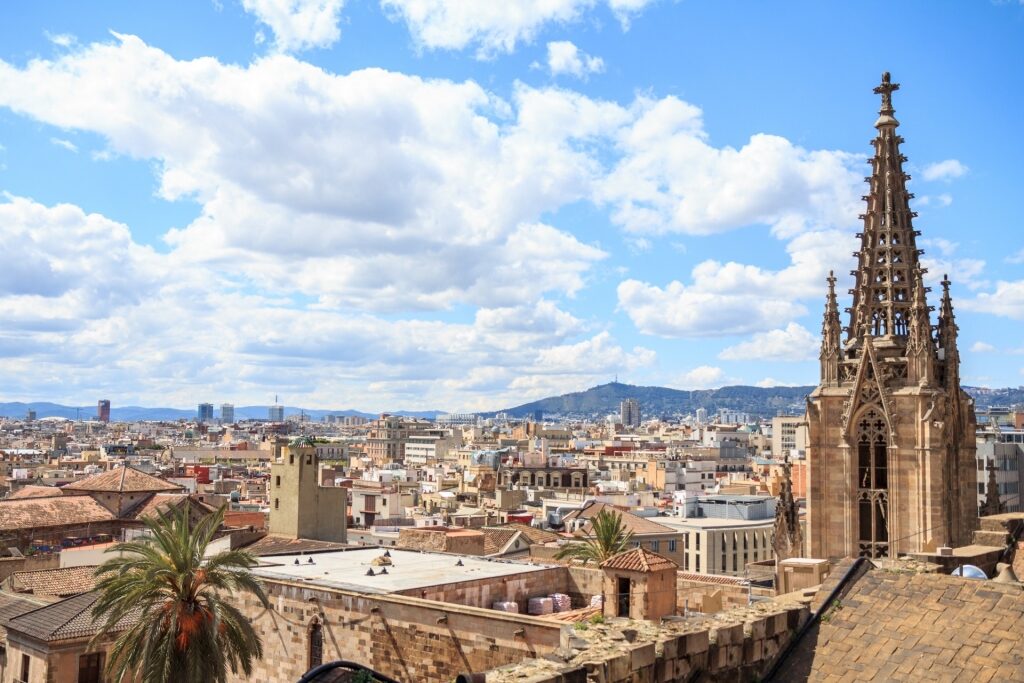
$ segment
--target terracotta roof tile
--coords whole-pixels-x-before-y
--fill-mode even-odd
[[[114,520],[115,516],[106,508],[89,496],[62,496],[47,498],[33,498],[17,500],[0,500],[0,531],[54,527]]]
[[[98,597],[98,592],[89,592],[80,594],[8,619],[4,625],[11,631],[16,631],[47,642],[88,637],[93,635],[99,630],[100,624],[91,617],[91,609]],[[115,632],[128,627],[138,619],[138,614],[131,614],[113,627]]]
[[[596,517],[599,513],[605,510],[621,515],[623,524],[627,530],[638,536],[649,535],[658,535],[678,533],[675,529],[658,523],[605,503],[595,502],[579,510],[575,510],[566,515],[563,519],[567,521],[575,519],[589,520],[584,530],[589,529],[589,521]]]
[[[304,552],[339,550],[350,547],[344,544],[333,542],[308,539],[296,539],[283,536],[268,535],[243,548],[248,552],[257,556],[263,556],[287,554],[296,554]]]
[[[643,548],[633,548],[633,549],[620,553],[606,560],[599,565],[603,569],[613,569],[646,573],[668,570],[675,570],[679,567],[676,562]]]
[[[14,500],[32,498],[38,498],[53,497],[62,495],[61,489],[56,487],[49,486],[27,485],[20,488],[16,491],[8,496],[7,500]]]
[[[94,492],[146,492],[181,491],[182,487],[128,466],[90,476],[62,487],[66,490]]]
[[[7,580],[9,586],[14,592],[63,597],[79,594],[93,590],[95,586],[95,580],[94,573],[97,566],[80,566],[46,570],[14,572]]]
[[[489,555],[496,554],[506,547],[511,540],[520,533],[518,530],[501,527],[486,527],[482,529],[484,536],[484,548],[483,555]]]
[[[122,518],[141,520],[165,514],[170,511],[179,509],[186,501],[207,513],[211,513],[215,511],[213,507],[199,500],[196,496],[185,493],[157,493],[143,501],[138,505],[124,514]]]

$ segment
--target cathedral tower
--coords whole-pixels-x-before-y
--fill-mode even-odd
[[[833,558],[847,556],[887,557],[949,545],[967,545],[977,522],[975,454],[975,415],[972,400],[960,389],[957,331],[947,277],[943,281],[943,292],[937,324],[933,329],[924,281],[913,218],[903,165],[892,94],[898,87],[886,72],[875,91],[883,100],[877,122],[866,203],[857,264],[845,340],[835,292],[835,277],[829,277],[822,333],[820,383],[808,399],[809,445],[808,535],[810,556]]]

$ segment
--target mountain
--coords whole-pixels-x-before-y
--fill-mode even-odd
[[[748,386],[732,386],[715,389],[690,391],[650,386],[637,386],[613,382],[586,390],[543,399],[502,411],[514,417],[528,416],[539,410],[546,414],[575,415],[597,417],[618,412],[620,402],[626,398],[635,398],[640,404],[643,416],[666,416],[681,413],[691,413],[702,407],[713,413],[722,408],[746,412],[756,416],[774,416],[781,410],[786,413],[803,411],[805,397],[814,386],[764,388]]]
[[[804,399],[815,386],[779,387],[730,386],[714,389],[688,391],[655,386],[637,386],[613,382],[585,390],[539,400],[499,411],[514,417],[524,417],[532,415],[539,410],[548,415],[599,417],[618,412],[620,402],[626,398],[633,398],[639,401],[643,417],[692,413],[699,408],[706,408],[712,414],[723,408],[745,412],[758,417],[773,417],[781,411],[786,414],[801,413],[804,409]],[[989,389],[965,386],[964,390],[974,398],[978,408],[1024,404],[1024,387],[1000,389]]]
[[[0,416],[15,418],[24,418],[30,410],[35,410],[37,418],[56,417],[71,419],[94,419],[97,414],[97,405],[81,406],[69,406],[47,402],[0,402]],[[118,422],[147,421],[171,421],[196,419],[197,409],[190,410],[160,407],[119,406],[111,407],[111,420]],[[356,416],[372,419],[378,417],[379,413],[370,413],[351,409],[339,410],[307,409],[299,407],[285,406],[285,417],[303,413],[316,422],[327,415]],[[254,406],[235,406],[235,420],[256,419],[267,419],[270,406],[264,405]],[[434,419],[445,411],[390,411],[392,414],[429,419]],[[219,415],[219,406],[215,406],[215,416]]]

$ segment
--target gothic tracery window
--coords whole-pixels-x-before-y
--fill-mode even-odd
[[[857,488],[859,555],[874,558],[889,556],[888,503],[888,426],[880,410],[869,409],[857,424]]]
[[[309,631],[309,664],[308,669],[310,670],[323,664],[323,640],[322,625],[318,619],[311,624]]]

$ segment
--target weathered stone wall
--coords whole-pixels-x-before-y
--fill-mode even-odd
[[[486,672],[487,683],[680,683],[696,680],[709,683],[752,683],[762,676],[808,616],[808,609],[801,605],[765,604],[725,613],[714,619],[675,621],[660,624],[617,619],[572,632],[555,655],[543,660],[530,661]]]
[[[294,683],[309,669],[309,629],[315,618],[323,623],[323,662],[344,659],[362,663],[405,683],[450,683],[460,672],[484,670],[551,653],[559,646],[562,625],[533,617],[438,602],[408,596],[370,595],[285,582],[265,582],[274,610],[266,610],[249,595],[239,597],[239,607],[252,621],[263,642],[264,656],[246,681],[265,683]]]
[[[504,577],[488,578],[404,591],[395,594],[417,597],[423,599],[489,609],[494,602],[501,601],[517,602],[521,613],[526,613],[529,599],[533,597],[541,597],[557,592],[563,593],[567,592],[569,573],[565,567],[555,567]]]
[[[60,555],[56,553],[23,557],[8,557],[0,558],[0,583],[12,574],[16,572],[55,569],[60,566]]]
[[[406,549],[433,552],[445,552],[470,555],[484,555],[484,533],[465,530],[449,533],[440,528],[404,528],[400,530],[397,547]]]

